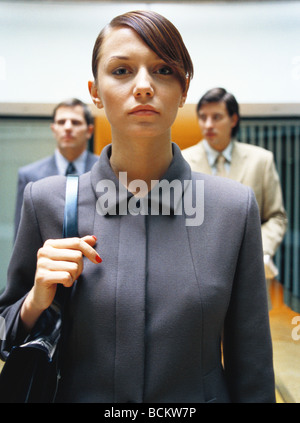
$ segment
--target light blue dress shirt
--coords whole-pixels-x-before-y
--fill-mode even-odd
[[[217,170],[216,167],[216,162],[217,158],[220,153],[220,152],[214,149],[209,145],[208,141],[204,139],[203,141],[203,145],[207,156],[208,162],[212,170],[212,172],[215,176]],[[226,172],[229,173],[231,161],[232,151],[233,145],[232,140],[227,147],[222,151],[222,155],[226,158],[225,165]]]
[[[55,158],[58,171],[60,175],[65,175],[67,167],[68,167],[69,163],[69,161],[60,153],[58,149],[56,149],[55,152]],[[82,174],[85,173],[87,151],[85,150],[77,159],[72,162],[78,174]]]

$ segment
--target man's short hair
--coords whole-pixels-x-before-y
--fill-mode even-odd
[[[233,116],[235,114],[239,117],[236,126],[232,130],[231,136],[233,137],[237,134],[239,127],[240,116],[239,111],[239,106],[237,101],[233,95],[229,93],[223,88],[219,88],[214,88],[207,91],[201,98],[198,103],[196,109],[197,115],[201,107],[205,104],[217,102],[217,103],[221,102],[225,102],[226,106],[229,116]]]
[[[54,109],[52,118],[54,123],[55,119],[55,116],[58,109],[62,107],[70,107],[81,106],[83,110],[84,114],[84,117],[86,121],[87,125],[93,125],[94,121],[93,115],[92,114],[87,104],[76,98],[71,98],[66,100],[59,103]]]

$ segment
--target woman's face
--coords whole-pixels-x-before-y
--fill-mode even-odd
[[[170,128],[176,117],[178,107],[182,107],[186,98],[186,93],[183,93],[179,80],[174,71],[143,42],[136,32],[127,27],[120,27],[109,30],[104,39],[101,49],[98,67],[98,79],[96,85],[89,83],[91,95],[96,106],[100,108],[104,107],[106,115],[111,124],[113,136],[139,138],[157,137],[164,136],[170,139]]]

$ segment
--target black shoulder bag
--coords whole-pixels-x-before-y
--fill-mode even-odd
[[[13,347],[5,363],[0,376],[0,403],[49,403],[54,402],[60,378],[61,378],[60,370],[61,358],[63,350],[66,327],[66,323],[64,319],[64,312],[67,306],[71,288],[58,287],[62,289],[63,302],[61,308],[53,305],[46,311],[47,315],[47,319],[40,319],[41,323],[37,325],[22,345]],[[77,219],[78,175],[69,175],[67,178],[65,208],[64,214],[63,237],[69,237],[78,236]]]

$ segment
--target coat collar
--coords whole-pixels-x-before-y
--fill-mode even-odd
[[[242,182],[246,171],[245,161],[247,158],[247,154],[241,146],[241,142],[235,140],[231,143],[233,144],[232,149],[231,162],[230,171],[228,177],[239,182]],[[195,167],[200,164],[199,172],[200,171],[206,174],[212,174],[211,168],[208,161],[203,142],[201,140],[197,145],[198,147],[197,152],[195,152],[194,156],[190,158],[192,164],[194,163]]]
[[[97,199],[98,206],[102,205],[102,214],[107,215],[123,214],[127,212],[128,203],[135,204],[142,202],[148,206],[150,205],[155,207],[155,202],[159,210],[170,210],[170,215],[174,214],[174,212],[181,203],[182,197],[187,186],[184,181],[191,181],[191,169],[188,163],[183,159],[180,149],[176,144],[172,143],[173,157],[172,161],[164,176],[160,180],[161,184],[165,183],[170,189],[163,192],[171,192],[171,195],[167,196],[162,194],[163,189],[159,189],[158,185],[151,190],[147,197],[140,199],[135,198],[131,192],[129,192],[112,170],[109,159],[111,154],[111,144],[106,146],[102,151],[99,159],[93,167],[91,171],[91,181],[93,190]],[[170,188],[176,180],[176,188],[180,187],[180,189],[175,189]]]

